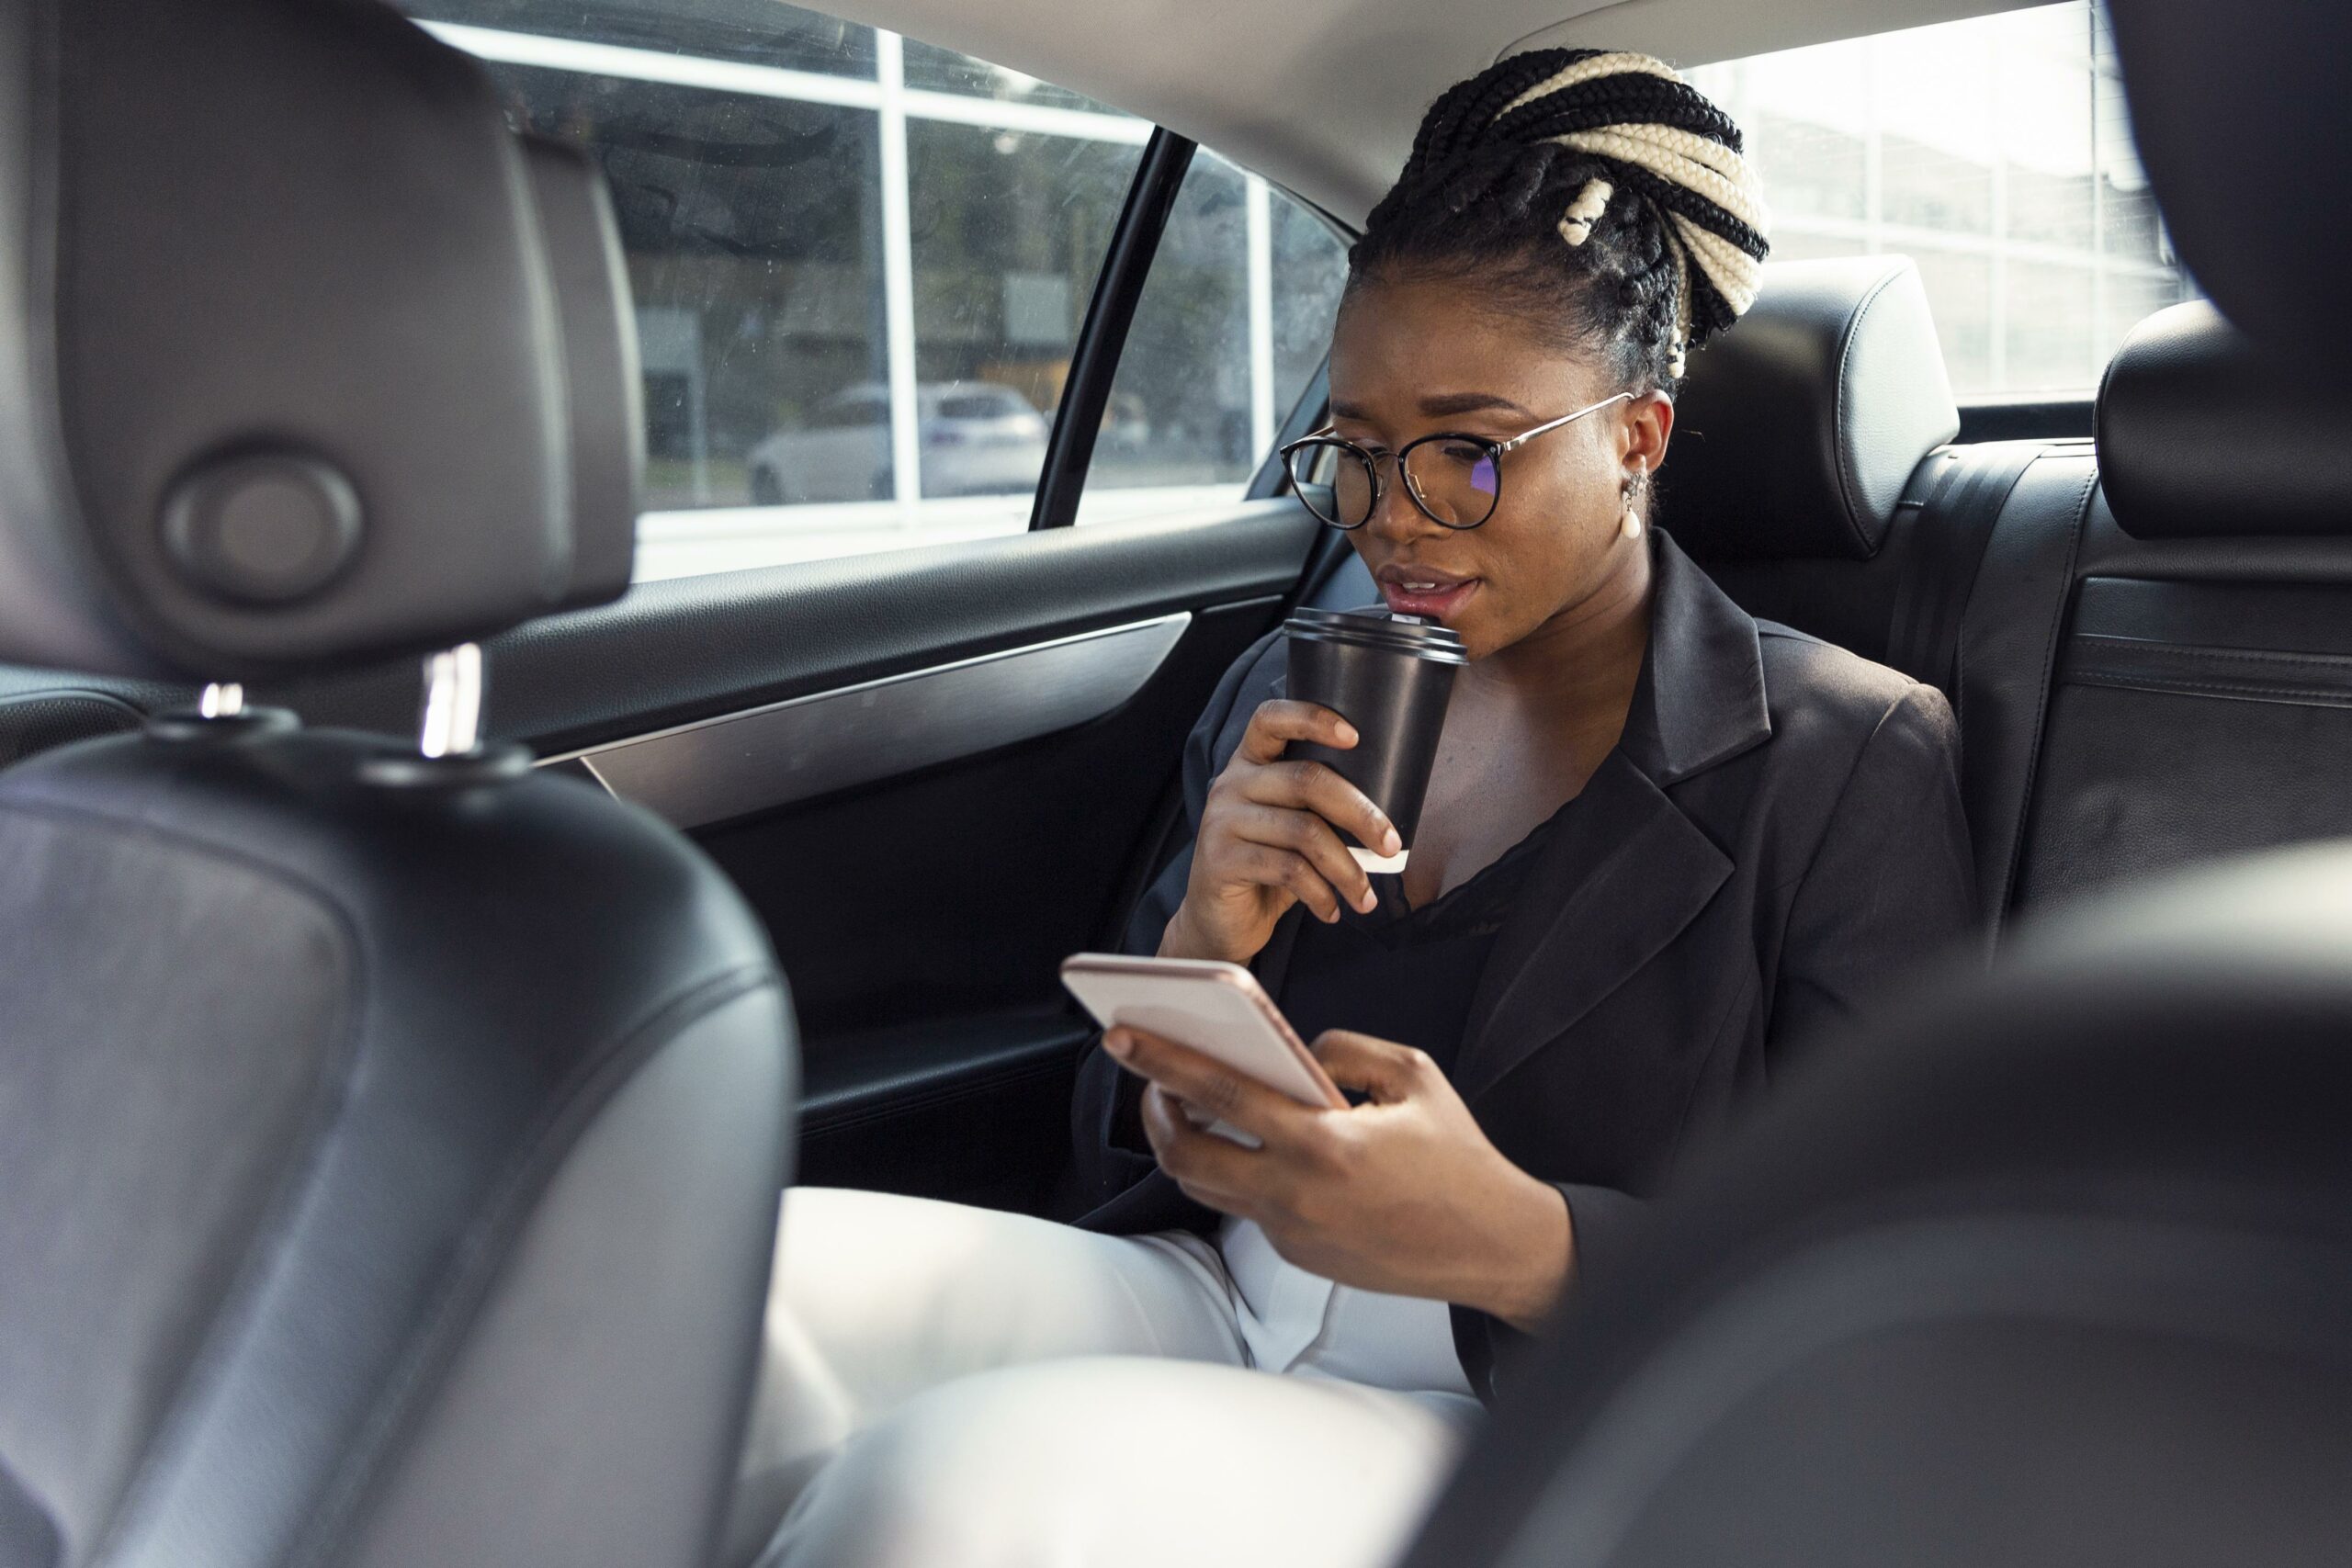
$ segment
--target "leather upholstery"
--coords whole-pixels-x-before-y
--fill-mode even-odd
[[[605,222],[583,177],[525,152],[470,61],[377,6],[232,0],[196,7],[141,0],[28,0],[0,22],[0,658],[95,672],[235,679],[450,646],[567,604],[609,599],[626,585],[634,464],[619,410],[633,394],[616,245],[582,246],[578,232]],[[567,265],[551,276],[546,253],[560,239]]]
[[[2352,538],[2199,539],[2146,545],[2123,534],[2099,495],[2088,512],[2071,619],[2049,676],[2048,716],[2015,895],[2028,906],[2073,898],[2124,878],[2238,852],[2352,833],[2352,796],[2339,786],[2352,758]]]
[[[690,1568],[707,1557],[735,1470],[791,1145],[795,1031],[764,930],[717,867],[656,820],[508,747],[430,761],[385,738],[302,729],[266,708],[55,747],[0,775],[0,1566],[451,1562]],[[628,570],[638,419],[618,248],[592,169],[574,152],[514,141],[474,68],[391,13],[354,0],[49,0],[0,9],[0,204],[22,223],[0,223],[0,649],[113,673],[65,699],[0,670],[0,694],[44,728],[117,728],[171,687],[126,676],[294,674],[486,633],[555,604],[616,593]]]
[[[470,759],[427,766],[389,742],[254,723],[184,726],[51,751],[0,782],[0,1469],[35,1500],[71,1562],[473,1562],[687,1565],[700,1560],[734,1458],[786,1166],[790,1022],[763,934],[723,877],[681,839],[585,783]]]
[[[2352,399],[2339,375],[2307,383],[2284,356],[2262,350],[2229,325],[2210,303],[2199,299],[2160,310],[2132,330],[2109,367],[2098,402],[2097,431],[2103,486],[2119,525],[2139,538],[2218,536],[2326,536],[2352,534]]]
[[[1662,1212],[1658,1243],[1639,1267],[1593,1286],[1585,1309],[1532,1365],[1469,1455],[1408,1562],[1844,1568],[1881,1563],[2118,1568],[2154,1561],[2327,1562],[2352,1526],[2352,1494],[2337,1483],[2352,1457],[2352,848],[2338,845],[2168,886],[2021,937],[1993,978],[1954,981],[1902,1015],[1830,1048]]]
[[[2052,442],[2023,474],[2007,496],[1984,553],[1961,623],[1955,709],[1962,732],[1962,790],[1977,858],[1978,893],[1989,940],[1997,936],[2015,904],[2029,816],[2038,788],[2052,664],[2072,599],[2086,513],[2098,478],[2090,451],[2079,444]]]
[[[1677,401],[1676,429],[1658,481],[1663,520],[1697,558],[1817,558],[1866,559],[1881,547],[1912,474],[1928,452],[1958,434],[1959,419],[1917,271],[1906,256],[1883,255],[1767,265],[1760,299],[1736,326],[1696,355]]]

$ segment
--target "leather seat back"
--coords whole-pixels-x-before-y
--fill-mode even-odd
[[[2208,305],[2199,301],[2163,310],[2133,331],[2101,388],[2098,428],[2099,480],[2074,565],[2070,620],[2056,659],[2017,895],[2028,906],[2064,899],[2124,878],[2230,853],[2352,832],[2352,401],[2337,384],[2302,385],[2278,361],[2240,336]]]
[[[0,773],[0,1568],[89,1564],[486,1563],[686,1568],[707,1555],[734,1472],[790,1150],[793,1025],[763,931],[723,875],[662,823],[512,749],[417,748],[257,712],[179,716],[49,750]],[[173,683],[301,677],[482,637],[551,606],[613,597],[625,583],[637,501],[630,315],[602,186],[577,154],[517,142],[472,64],[390,12],[353,0],[44,0],[0,22],[0,653],[28,663]],[[55,721],[120,729],[112,708]]]
[[[1960,979],[1823,1056],[1661,1209],[1655,1247],[1617,1278],[1595,1281],[1582,1311],[1515,1378],[1408,1566],[1858,1568],[1897,1562],[1936,1568],[2132,1568],[2154,1561],[2312,1564],[2335,1560],[2352,1520],[2352,846],[2338,845],[2189,878],[2021,935],[1989,977]]]

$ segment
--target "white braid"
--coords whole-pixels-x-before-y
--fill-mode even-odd
[[[1593,224],[1603,213],[1613,192],[1613,186],[1605,180],[1595,178],[1588,181],[1557,226],[1563,237],[1570,246],[1581,246],[1589,237]]]
[[[1753,166],[1729,146],[1703,135],[1662,123],[1622,122],[1545,137],[1549,142],[1638,168],[1705,198],[1759,235],[1768,232],[1770,221]],[[1745,314],[1757,297],[1762,277],[1760,264],[1730,240],[1680,212],[1665,211],[1664,235],[1677,272],[1678,287],[1668,373],[1678,378],[1685,374],[1687,348],[1691,335],[1693,270],[1702,273],[1734,315]],[[1543,98],[1600,78],[1639,73],[1686,85],[1682,75],[1652,55],[1619,51],[1580,60],[1521,93],[1497,113],[1497,120]],[[1589,179],[1558,224],[1559,232],[1571,246],[1585,243],[1614,191],[1608,180]]]
[[[1620,51],[1591,57],[1577,62],[1521,93],[1497,114],[1497,118],[1542,97],[1590,80],[1610,75],[1632,73],[1651,74],[1680,84],[1684,79],[1663,62],[1645,53]]]
[[[1763,233],[1770,226],[1754,171],[1741,160],[1736,182],[1690,152],[1674,139],[1711,148],[1718,144],[1665,126],[1619,126],[1558,134],[1543,140],[1577,150],[1609,157],[1646,169],[1674,184],[1690,188],[1715,202],[1733,217]]]
[[[1689,254],[1694,258],[1735,315],[1744,314],[1756,299],[1762,279],[1761,265],[1739,247],[1680,213],[1669,213],[1673,225]]]
[[[1741,155],[1725,144],[1682,129],[1656,122],[1621,122],[1591,128],[1591,130],[1612,132],[1656,143],[1711,168],[1743,189],[1748,185],[1747,165]]]
[[[1668,368],[1668,376],[1678,380],[1687,373],[1687,347],[1690,334],[1690,310],[1691,285],[1689,252],[1677,241],[1675,229],[1670,225],[1667,231],[1668,245],[1675,261],[1678,281],[1674,330]]]

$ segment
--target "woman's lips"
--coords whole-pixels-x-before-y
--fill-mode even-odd
[[[1443,622],[1465,603],[1481,584],[1477,578],[1424,585],[1383,578],[1379,584],[1391,613]]]

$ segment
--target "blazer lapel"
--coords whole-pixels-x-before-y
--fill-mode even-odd
[[[1453,1076],[1465,1100],[1493,1085],[1532,1053],[1556,1039],[1668,945],[1705,907],[1735,869],[1729,858],[1674,805],[1666,789],[1768,741],[1771,733],[1757,626],[1660,531],[1653,531],[1655,576],[1649,643],[1620,744],[1556,820],[1494,949],[1473,1000]]]
[[[1496,1083],[1531,1055],[1565,1032],[1663,949],[1702,910],[1733,870],[1731,860],[1678,810],[1654,783],[1620,753],[1610,757],[1558,820],[1528,875],[1527,889],[1563,889],[1559,898],[1522,898],[1500,932],[1472,1004],[1454,1074],[1458,1091],[1468,1100]]]

